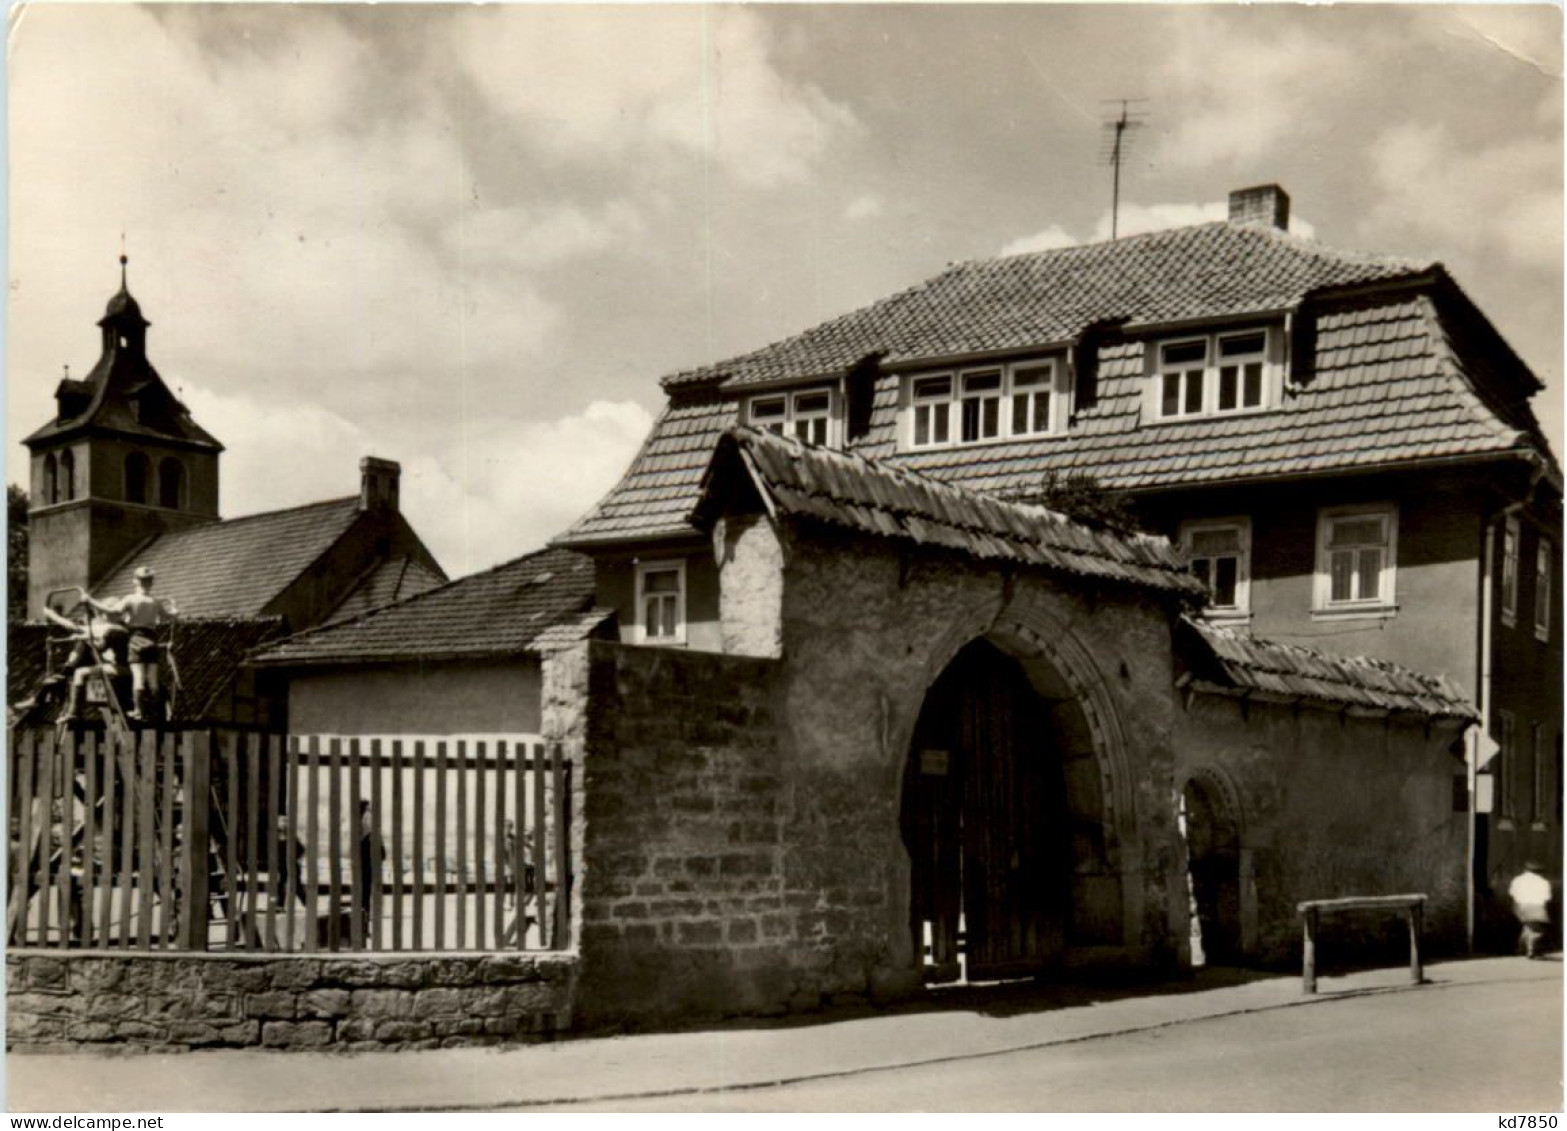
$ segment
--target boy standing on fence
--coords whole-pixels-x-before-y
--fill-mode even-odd
[[[1513,902],[1515,914],[1522,925],[1520,947],[1529,959],[1540,958],[1543,941],[1549,927],[1548,905],[1552,896],[1551,882],[1541,874],[1543,866],[1531,861],[1525,864],[1523,872],[1512,879],[1509,888],[1509,895]]]
[[[150,567],[140,566],[134,572],[136,591],[122,598],[103,601],[86,598],[87,603],[99,611],[118,616],[130,634],[129,655],[133,688],[133,703],[127,717],[140,720],[150,706],[150,699],[157,696],[159,689],[158,667],[162,653],[155,636],[156,627],[174,621],[178,614],[173,600],[153,596],[151,592],[156,574]]]

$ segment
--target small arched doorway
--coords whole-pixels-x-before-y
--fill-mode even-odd
[[[910,925],[914,953],[922,956],[925,981],[986,980],[1037,975],[1058,968],[1070,944],[1120,941],[1120,884],[1107,876],[1101,780],[1083,712],[1061,678],[1042,657],[1016,657],[995,642],[981,638],[962,648],[926,693],[907,756],[901,810],[902,835],[911,864]]]
[[[1192,959],[1194,965],[1226,965],[1241,962],[1245,950],[1242,923],[1242,850],[1238,815],[1223,790],[1199,775],[1188,781],[1181,794],[1181,816],[1188,854],[1188,878],[1192,907]]]

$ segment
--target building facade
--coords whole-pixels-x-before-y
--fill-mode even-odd
[[[1026,502],[1077,476],[1131,499],[1144,524],[1180,546],[1209,590],[1202,619],[1237,634],[1375,660],[1449,680],[1483,717],[1448,776],[1463,779],[1472,927],[1484,943],[1505,937],[1505,883],[1530,855],[1560,870],[1561,631],[1557,573],[1561,535],[1561,474],[1528,403],[1541,384],[1440,264],[1337,251],[1288,234],[1288,196],[1275,185],[1232,193],[1230,220],[1097,244],[958,264],[926,282],[752,353],[664,378],[669,403],[622,482],[558,542],[596,558],[600,602],[617,609],[623,643],[725,652],[719,565],[691,518],[717,437],[737,423],[910,470],[977,493]]]

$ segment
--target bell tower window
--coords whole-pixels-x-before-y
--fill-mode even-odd
[[[181,508],[184,480],[184,469],[180,461],[173,457],[166,457],[159,463],[158,506],[170,509],[177,509]]]
[[[145,505],[148,501],[148,490],[150,475],[149,461],[146,455],[140,452],[133,452],[126,457],[124,467],[124,495],[127,502]]]
[[[75,497],[74,455],[68,448],[59,455],[58,493],[54,501],[69,501]]]
[[[42,482],[41,489],[38,493],[42,504],[47,505],[56,502],[58,497],[57,476],[57,466],[55,456],[51,453],[44,457],[42,465]]]

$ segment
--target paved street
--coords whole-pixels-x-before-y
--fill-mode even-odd
[[[1133,985],[1068,984],[946,991],[892,1010],[865,1009],[774,1021],[741,1021],[679,1032],[573,1039],[525,1047],[348,1054],[240,1050],[120,1056],[91,1053],[9,1056],[6,1100],[11,1111],[76,1112],[498,1110],[622,1111],[959,1110],[1557,1111],[1561,1110],[1562,964],[1485,958],[1428,965],[1426,985],[1410,986],[1405,968],[1324,974],[1318,996],[1302,995],[1299,977],[1213,970],[1165,983]]]
[[[1150,1030],[1016,1052],[963,1058],[940,1064],[867,1072],[782,1086],[596,1105],[572,1105],[545,1110],[649,1112],[660,1111],[1263,1111],[1544,1112],[1561,1110],[1562,999],[1534,984],[1516,983],[1350,998],[1309,1006],[1205,1019]]]

